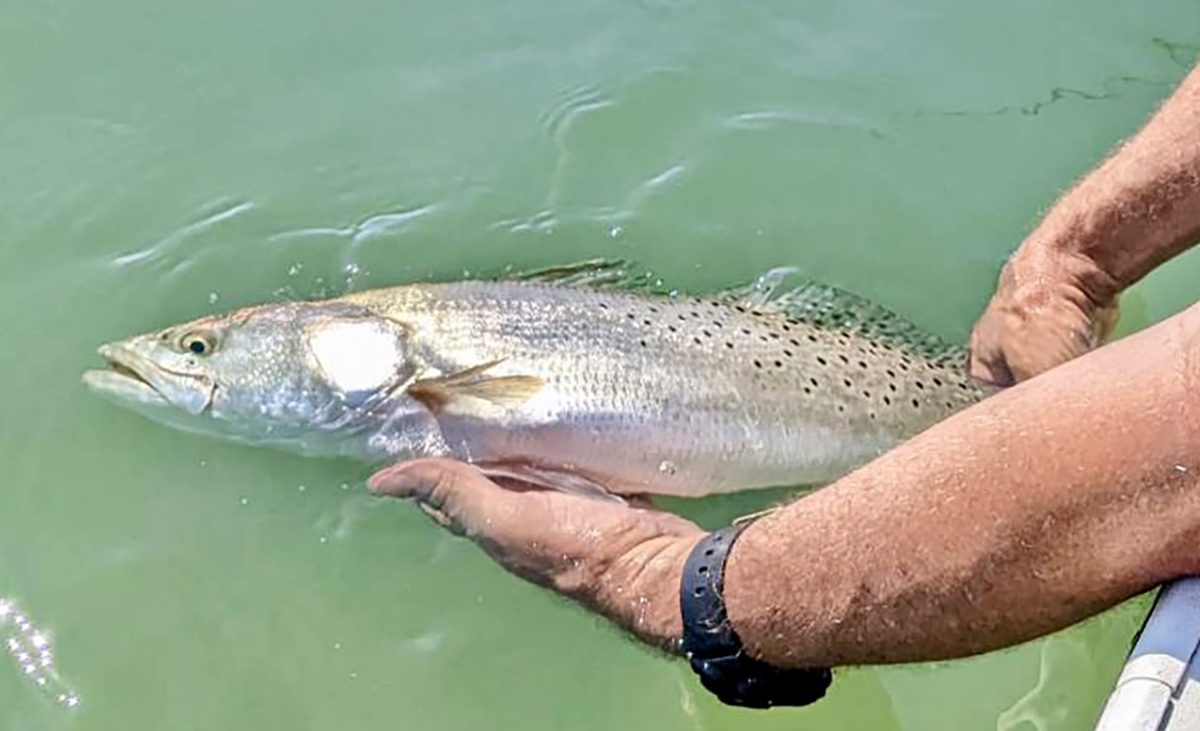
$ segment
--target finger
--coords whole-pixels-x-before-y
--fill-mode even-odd
[[[461,535],[463,530],[459,525],[443,512],[423,502],[416,502],[418,508],[435,523],[453,533]]]
[[[976,356],[972,356],[969,362],[968,375],[972,378],[985,384],[997,387],[1004,388],[1011,386],[1015,383],[1015,377],[1008,365],[1002,360],[990,362]]]
[[[1013,385],[1015,378],[1004,357],[1001,350],[988,343],[980,328],[985,326],[981,324],[971,335],[967,356],[967,373],[969,377],[988,385],[1000,387],[1005,387]]]
[[[467,533],[474,533],[476,527],[487,521],[489,514],[505,507],[510,493],[502,489],[470,465],[448,459],[424,459],[401,463],[377,472],[368,482],[369,489],[375,493],[414,500],[440,524]]]

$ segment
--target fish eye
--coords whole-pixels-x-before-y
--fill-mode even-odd
[[[183,349],[195,355],[208,355],[212,353],[216,346],[215,339],[211,334],[202,332],[191,332],[186,334],[182,337],[180,342]]]

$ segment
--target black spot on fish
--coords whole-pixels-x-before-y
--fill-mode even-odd
[[[943,383],[940,378],[934,377],[932,381],[936,387],[940,387],[944,384]]]
[[[846,355],[842,354],[839,354],[839,357],[844,364],[849,364],[849,359]]]
[[[895,371],[891,369],[886,369],[886,373],[889,378],[896,378],[896,374],[897,375]]]
[[[760,360],[754,359],[753,363],[756,368],[761,368],[762,364]]]
[[[746,335],[750,335],[751,331],[747,328],[742,328],[741,330],[742,334]]]
[[[845,379],[844,378],[843,383],[846,388],[852,388],[853,385],[851,380],[849,379]]]
[[[816,359],[818,364],[822,366],[826,366],[828,364],[827,363],[826,359],[818,355]]]
[[[864,397],[865,398],[869,399],[871,396],[870,392],[868,390],[864,390],[862,393]]]
[[[711,333],[708,329],[704,329],[701,331],[704,337],[712,337]]]
[[[858,364],[860,368],[865,370],[868,367],[865,361],[860,360],[859,362],[858,360]]]
[[[800,344],[798,340],[794,338],[792,338],[788,340],[790,344],[795,347],[800,347]]]
[[[635,314],[631,312],[632,313],[627,313],[627,318],[633,320],[631,319],[635,319]]]
[[[684,314],[681,313],[677,315],[677,316],[680,321],[686,321],[686,318]]]
[[[693,337],[693,340],[695,344],[700,345],[702,342],[700,338],[698,337]]]
[[[678,331],[677,330],[676,326],[672,325],[668,325],[668,330],[673,333]]]
[[[803,392],[807,395],[811,395],[812,391],[811,387],[805,386],[803,388]]]
[[[891,404],[891,400],[889,396],[885,395],[884,395],[882,399],[884,404],[886,405],[890,405]]]
[[[647,347],[647,344],[646,340],[643,339],[639,341],[641,347]]]
[[[768,341],[768,337],[765,335],[761,335],[760,334],[759,339],[764,342]]]
[[[784,348],[783,352],[785,356],[789,358],[793,357],[793,353],[791,350],[785,349]]]
[[[643,325],[648,326],[652,325],[651,324],[651,320],[647,319],[643,319]]]
[[[777,368],[781,368],[783,367],[783,363],[779,360],[775,360],[773,365]]]
[[[890,391],[895,392],[897,391],[895,384],[889,382],[888,387]]]
[[[911,402],[913,407],[915,408],[919,408],[919,403],[918,399],[913,398]]]
[[[746,309],[742,306],[738,305],[734,308],[737,312],[741,313],[745,313]]]
[[[598,303],[598,307],[601,309],[607,310],[609,306],[605,303],[601,302],[602,303]]]
[[[914,384],[919,390],[924,390],[924,385],[922,381],[918,380],[914,382]]]
[[[715,321],[712,321],[712,325],[717,328],[721,328],[723,327],[723,323],[722,322],[713,320]]]
[[[735,345],[731,342],[727,341],[725,343],[725,347],[729,349],[733,349]]]
[[[818,387],[819,384],[816,378],[810,378],[810,382],[813,387]]]

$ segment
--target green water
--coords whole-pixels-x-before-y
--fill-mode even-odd
[[[106,2],[0,2],[0,404],[0,590],[52,634],[57,667],[82,704],[65,710],[0,653],[0,729],[80,729],[1088,729],[1146,606],[1136,602],[1050,639],[963,662],[842,672],[828,700],[808,709],[747,713],[714,704],[681,665],[644,651],[592,617],[500,572],[470,545],[438,531],[409,506],[367,497],[362,466],[252,450],[173,432],[89,396],[77,381],[98,342],[244,303],[606,255],[634,258],[682,289],[719,288],[783,263],[866,294],[940,333],[962,339],[988,296],[1000,261],[1058,192],[1142,120],[1183,74],[1200,41],[1200,8],[1193,1],[831,2],[644,0],[379,2],[110,0]],[[1171,314],[1195,297],[1200,258],[1182,258],[1136,289],[1126,330]],[[756,503],[753,496],[690,507],[712,521]]]

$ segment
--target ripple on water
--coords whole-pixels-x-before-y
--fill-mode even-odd
[[[214,211],[203,216],[194,222],[184,225],[157,242],[144,248],[118,256],[110,263],[115,267],[125,267],[137,265],[170,263],[175,252],[188,241],[223,224],[255,209],[256,205],[252,200],[233,203],[223,203]]]
[[[0,598],[0,634],[3,638],[4,649],[14,662],[19,671],[35,688],[65,708],[75,708],[81,704],[80,697],[59,674],[56,667],[50,633],[35,625],[28,615],[19,608],[14,600]]]

